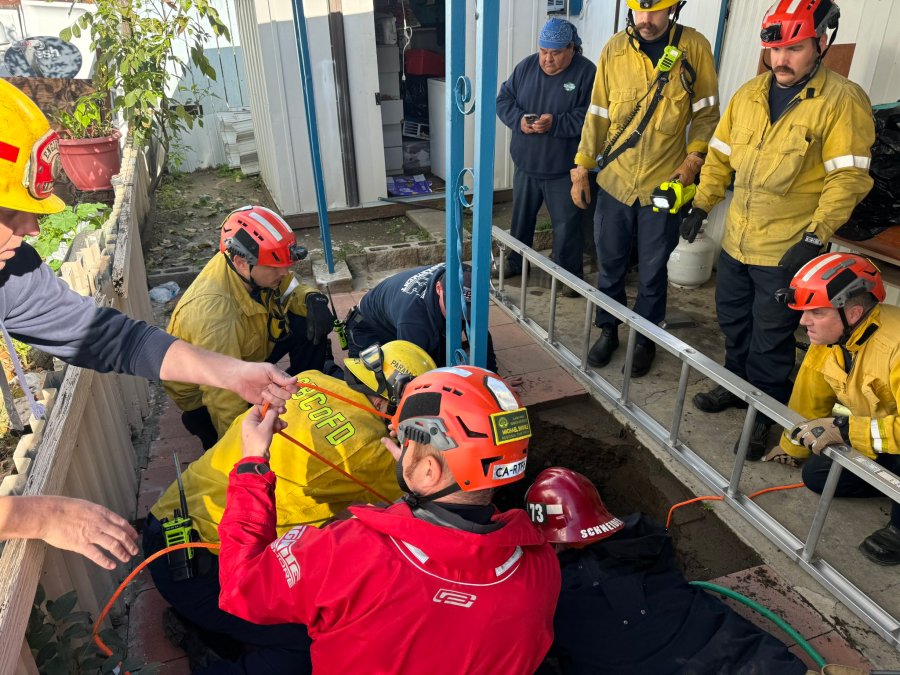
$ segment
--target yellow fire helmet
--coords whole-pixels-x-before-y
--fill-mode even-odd
[[[377,395],[387,400],[394,407],[402,395],[405,385],[414,378],[437,367],[435,362],[421,347],[404,340],[394,340],[383,345],[375,344],[360,352],[359,358],[348,358],[344,360],[344,366],[350,375],[348,383],[351,387],[367,395]]]
[[[669,8],[678,4],[682,0],[627,0],[627,5],[631,10],[638,11],[656,11]]]
[[[54,182],[60,171],[58,134],[51,129],[47,119],[35,103],[16,87],[0,78],[0,207],[39,214],[50,214],[60,212],[65,206],[64,202],[53,194]]]

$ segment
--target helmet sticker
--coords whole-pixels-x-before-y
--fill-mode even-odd
[[[490,415],[495,445],[500,445],[514,441],[526,439],[532,436],[530,424],[526,408],[518,408],[520,409],[508,412],[500,412]]]
[[[491,476],[492,480],[504,480],[518,477],[525,472],[526,464],[526,458],[514,462],[505,464],[497,464],[492,467]]]
[[[443,368],[439,368],[434,372],[439,372],[453,374],[458,376],[467,378],[473,374],[470,372],[459,368],[451,367],[445,367]]]

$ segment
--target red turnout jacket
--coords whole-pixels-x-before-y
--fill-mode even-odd
[[[311,638],[314,673],[371,674],[425,672],[430,675],[455,674],[533,673],[544,657],[553,639],[553,615],[560,588],[560,569],[554,552],[521,509],[494,515],[504,527],[482,535],[444,527],[415,518],[404,502],[385,507],[351,507],[354,518],[322,529],[298,526],[276,540],[275,474],[231,473],[225,512],[219,526],[221,609],[258,624],[299,623],[307,625]]]

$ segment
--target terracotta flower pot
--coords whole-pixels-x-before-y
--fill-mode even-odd
[[[120,134],[117,130],[112,136],[89,139],[60,139],[60,160],[68,177],[76,188],[83,191],[107,190],[112,188],[111,178],[120,172],[121,162],[119,143]]]

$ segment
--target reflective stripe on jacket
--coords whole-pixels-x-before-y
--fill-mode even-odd
[[[853,332],[846,346],[852,357],[852,367],[848,375],[844,368],[844,357],[840,346],[812,345],[803,360],[792,391],[789,407],[807,419],[831,416],[835,401],[850,409],[850,443],[854,449],[872,458],[881,453],[900,454],[900,418],[897,411],[900,398],[900,308],[880,304]],[[793,444],[786,431],[781,437],[781,446],[788,454],[801,459],[810,456],[804,445]]]
[[[376,415],[344,403],[316,390],[301,388],[287,403],[287,411],[282,417],[289,425],[285,432],[392,501],[402,494],[397,486],[394,459],[379,441],[388,434],[384,422]],[[270,465],[279,477],[276,494],[278,506],[276,528],[279,535],[298,525],[319,525],[353,503],[373,503],[377,497],[281,436],[277,434],[272,440]],[[215,446],[184,470],[183,479],[189,513],[202,541],[214,543],[219,541],[218,528],[224,510],[229,471],[241,458],[241,415]],[[364,395],[353,390],[344,382],[315,371],[306,371],[297,376],[300,386],[310,383],[371,408],[371,404]],[[180,508],[177,484],[173,483],[150,510],[157,519],[172,517],[175,508]]]
[[[601,188],[620,202],[629,205],[638,200],[645,206],[650,204],[652,190],[671,177],[689,152],[707,152],[707,144],[719,119],[718,84],[710,45],[704,36],[691,27],[684,27],[679,46],[696,72],[693,97],[686,91],[681,80],[682,60],[677,61],[670,73],[670,80],[663,89],[663,96],[642,137],[635,146],[622,154],[599,173],[597,181]],[[597,166],[597,156],[603,154],[606,144],[626,125],[616,145],[621,145],[639,124],[655,90],[656,67],[643,52],[632,45],[625,31],[615,34],[604,47],[599,58],[591,99],[574,164],[591,169]],[[641,105],[636,115],[629,119],[639,100]],[[651,94],[641,100],[651,87]]]
[[[196,346],[250,362],[262,362],[270,355],[274,344],[269,337],[269,312],[267,307],[252,298],[240,278],[228,265],[224,255],[218,252],[204,268],[177,304],[167,328],[169,333]],[[224,389],[167,381],[162,384],[180,410],[191,411],[206,405],[220,438],[228,428],[234,418],[246,410],[248,404],[236,394]],[[302,283],[287,299],[286,311],[301,316],[306,316],[305,297],[316,289]],[[290,277],[283,280],[281,290],[285,290],[290,282]]]
[[[727,215],[722,246],[728,254],[743,264],[776,266],[787,249],[801,239],[805,231],[814,232],[825,243],[849,217],[853,209],[869,191],[874,183],[868,172],[874,140],[874,123],[869,98],[859,86],[822,66],[804,89],[793,99],[777,122],[771,125],[768,94],[773,74],[765,73],[744,84],[731,99],[709,145],[694,205],[708,212],[723,199],[734,174],[734,195]]]

